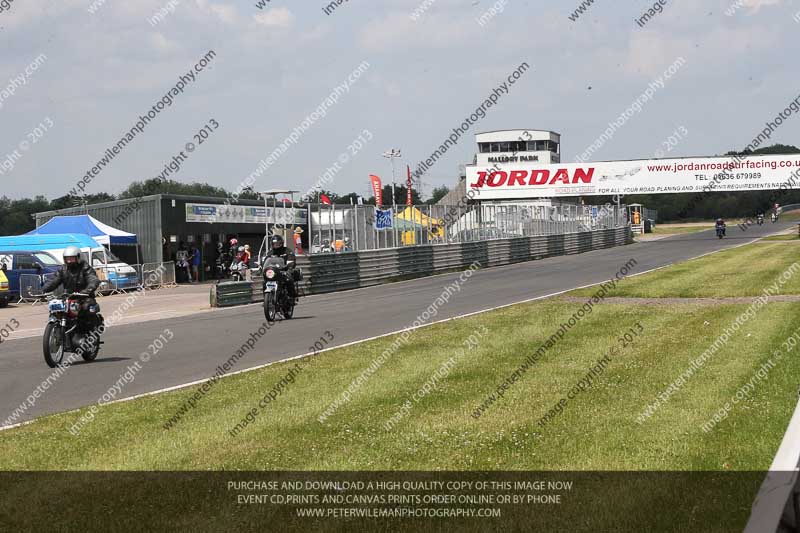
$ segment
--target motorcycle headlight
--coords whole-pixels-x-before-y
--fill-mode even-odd
[[[269,279],[271,279],[275,277],[275,271],[271,269],[268,269],[266,272],[266,277]]]

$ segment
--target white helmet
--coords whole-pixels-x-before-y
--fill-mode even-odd
[[[79,268],[80,258],[80,251],[77,247],[73,246],[69,246],[63,250],[63,258],[64,262],[70,270],[75,270]],[[70,261],[67,259],[74,259],[74,261]]]
[[[63,250],[63,257],[65,262],[68,257],[73,257],[77,259],[80,257],[80,250],[75,246],[69,246]]]
[[[245,250],[246,249],[242,246],[241,245],[238,249],[238,252],[244,252]]]

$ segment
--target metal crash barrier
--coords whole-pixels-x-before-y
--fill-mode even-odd
[[[800,486],[798,486],[798,475],[800,471],[800,403],[798,403],[770,468],[756,496],[747,525],[744,529],[745,533],[786,532],[800,530]]]
[[[449,244],[443,244],[337,254],[316,254],[306,258],[307,266],[303,268],[308,273],[307,292],[316,294],[371,286],[393,281],[431,275],[466,268],[476,261],[483,268],[503,265],[551,257],[580,253],[627,244],[633,241],[630,226],[562,234],[535,236]]]
[[[488,240],[489,241],[431,245],[333,254],[318,254],[297,257],[297,266],[303,270],[304,278],[298,287],[302,294],[316,294],[371,286],[398,280],[427,276],[466,268],[476,262],[483,268],[585,252],[633,243],[630,225],[616,228],[563,234]],[[247,281],[236,284],[221,283],[211,290],[211,306],[238,305],[262,301],[261,281],[254,281],[251,285],[252,299],[247,299]]]
[[[260,280],[250,282],[246,281],[238,282],[222,282],[211,287],[211,305],[214,307],[225,307],[243,305],[263,301],[263,295],[261,291],[262,282]]]
[[[21,274],[19,284],[20,291],[19,292],[20,297],[17,303],[29,303],[34,304],[45,300],[42,289],[45,284],[55,277],[55,274],[38,275],[34,274]],[[56,297],[60,297],[64,292],[63,287],[60,287],[53,292]]]
[[[118,294],[122,292],[119,286],[119,275],[116,267],[110,266],[100,266],[94,267],[95,273],[100,281],[100,285],[96,291],[98,295],[109,295]]]
[[[165,263],[149,263],[121,267],[104,265],[93,268],[100,281],[100,285],[96,292],[97,297],[123,293],[130,290],[167,288],[177,286],[174,261]],[[50,280],[56,275],[51,273],[43,275],[31,274],[21,274],[20,279],[18,303],[36,303],[45,300],[42,289],[45,283]],[[63,294],[63,287],[59,287],[53,294],[57,297]]]
[[[177,285],[176,281],[175,266],[175,262],[168,262],[164,263],[143,263],[140,268],[141,273],[140,280],[141,287],[146,290],[151,289],[156,289],[164,287],[173,287]]]

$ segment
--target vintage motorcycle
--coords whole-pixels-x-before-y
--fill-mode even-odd
[[[247,278],[245,272],[248,268],[243,261],[234,261],[231,265],[229,270],[232,281],[237,282],[243,281]]]
[[[53,298],[48,302],[49,318],[43,337],[43,352],[45,360],[49,367],[54,368],[62,363],[64,356],[67,352],[80,354],[86,362],[95,361],[103,343],[100,339],[104,329],[104,319],[98,311],[95,325],[87,324],[85,320],[79,320],[78,314],[81,301],[90,296],[80,293],[64,294],[59,298]]]
[[[287,285],[291,282],[286,271],[287,267],[284,260],[279,257],[271,257],[266,257],[266,262],[264,266],[264,313],[267,321],[271,323],[275,321],[277,314],[280,312],[284,319],[292,319],[295,305],[295,300],[289,296]]]

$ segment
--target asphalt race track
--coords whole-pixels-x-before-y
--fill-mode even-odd
[[[106,343],[96,362],[75,364],[46,391],[18,422],[46,414],[70,410],[95,403],[139,357],[151,342],[169,328],[175,337],[138,372],[134,381],[126,385],[117,399],[134,396],[207,378],[265,321],[261,305],[251,305],[192,316],[118,326],[110,329],[105,336]],[[791,222],[767,223],[763,227],[752,226],[744,232],[731,223],[726,239],[718,240],[712,230],[586,253],[523,263],[477,271],[440,311],[434,321],[513,303],[608,280],[632,257],[638,262],[631,275],[737,245],[794,226]],[[328,331],[335,337],[331,347],[400,330],[408,326],[441,294],[443,287],[457,279],[460,274],[454,273],[364,289],[309,297],[301,300],[293,320],[276,323],[233,370],[237,371],[309,352],[311,345]],[[42,359],[41,337],[6,340],[0,347],[0,424],[53,372]],[[42,324],[46,319],[46,311],[42,309]]]

